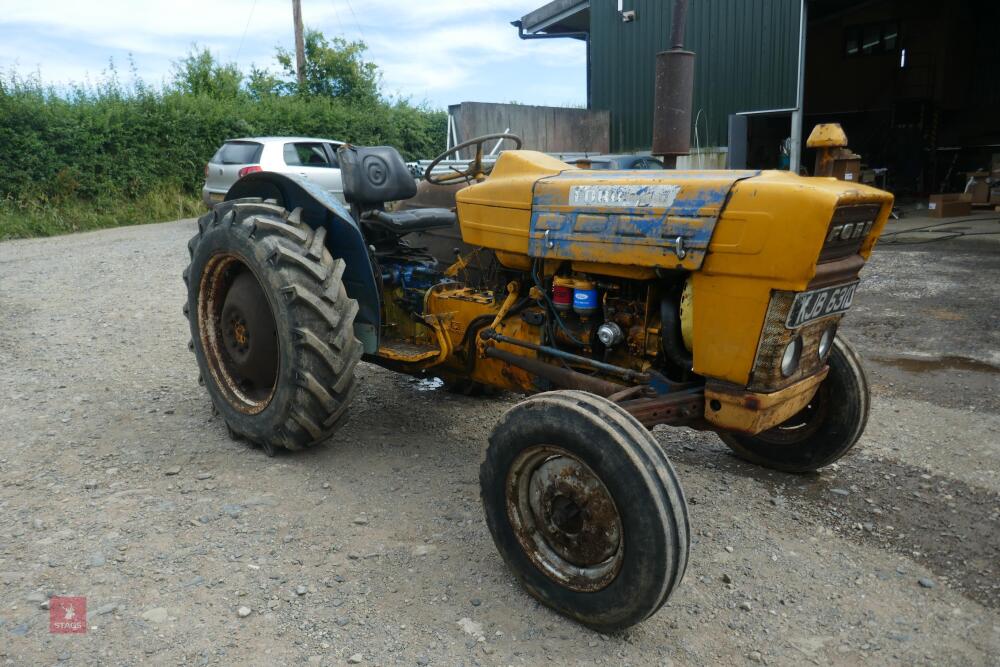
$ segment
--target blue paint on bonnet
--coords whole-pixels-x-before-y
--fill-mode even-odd
[[[722,171],[678,172],[648,171],[591,172],[584,170],[568,170],[557,175],[539,180],[533,193],[528,254],[534,257],[605,262],[673,268],[682,266],[690,270],[699,268],[705,256],[715,225],[735,182],[758,175],[760,171]],[[670,206],[619,206],[604,204],[570,204],[567,195],[575,184],[589,188],[639,186],[630,196],[637,198],[649,192],[651,186],[675,186],[679,188]],[[677,237],[682,237],[686,255],[682,260],[676,251]],[[696,179],[703,182],[696,184],[688,182]]]

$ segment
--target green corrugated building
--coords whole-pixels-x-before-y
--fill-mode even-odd
[[[1000,42],[995,33],[1000,21],[1000,3],[983,0],[689,0],[685,46],[696,53],[692,133],[703,147],[727,149],[732,166],[778,167],[782,143],[791,137],[792,115],[801,106],[803,137],[818,122],[841,122],[858,152],[884,185],[903,195],[962,189],[966,172],[1000,165],[1000,67]],[[572,38],[587,42],[588,107],[610,110],[611,151],[648,151],[651,146],[655,53],[669,48],[673,0],[553,0],[513,22],[524,38]],[[809,170],[813,158],[803,147],[802,166]],[[800,61],[802,65],[801,105],[799,85]]]

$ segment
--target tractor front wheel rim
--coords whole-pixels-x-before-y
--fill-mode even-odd
[[[529,447],[519,454],[509,471],[506,492],[507,512],[517,538],[526,555],[541,571],[567,588],[583,592],[591,592],[603,589],[615,578],[621,567],[624,555],[622,522],[614,501],[603,482],[586,463],[562,448],[546,445]]]

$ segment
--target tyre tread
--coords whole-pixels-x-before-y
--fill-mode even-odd
[[[641,621],[653,614],[664,605],[685,574],[690,546],[690,522],[682,490],[668,458],[651,433],[631,415],[607,399],[583,391],[565,390],[535,395],[516,405],[502,416],[490,438],[490,444],[480,470],[484,502],[489,496],[485,481],[506,479],[506,471],[500,468],[500,435],[518,419],[547,420],[547,411],[555,408],[575,423],[589,422],[609,435],[618,451],[628,457],[631,468],[643,478],[634,482],[651,490],[652,504],[647,510],[657,516],[656,525],[668,526],[664,545],[670,552],[665,556],[669,569],[655,579],[658,587],[653,595],[645,600],[643,608],[629,610],[609,609],[600,614],[584,617],[571,608],[557,607],[573,615],[586,624],[604,630],[620,629]],[[527,578],[515,572],[531,593],[547,604],[554,604],[549,594],[534,588]],[[490,521],[490,529],[503,553],[497,530],[509,530]],[[503,554],[509,565],[514,564]]]
[[[362,346],[354,334],[353,323],[359,308],[343,287],[342,278],[346,264],[342,259],[333,259],[325,246],[326,232],[324,227],[312,228],[301,220],[301,211],[289,212],[282,207],[253,198],[222,202],[199,220],[199,231],[188,243],[192,259],[201,241],[212,228],[221,225],[234,228],[230,233],[244,234],[263,251],[267,267],[280,275],[279,297],[285,301],[292,324],[291,336],[294,353],[294,381],[286,415],[264,438],[270,445],[295,450],[313,445],[326,439],[342,425],[350,402],[356,392],[355,369],[362,355]],[[188,283],[191,270],[190,265],[183,274]]]
[[[818,453],[805,460],[795,460],[786,453],[771,448],[767,442],[755,436],[748,436],[737,433],[719,432],[719,437],[736,455],[752,463],[789,473],[812,472],[833,463],[848,454],[857,444],[864,432],[869,418],[870,408],[870,397],[868,381],[858,353],[849,341],[838,335],[834,340],[834,348],[828,360],[831,368],[825,382],[832,382],[834,371],[838,373],[839,382],[847,383],[843,393],[847,394],[846,400],[857,400],[856,417],[847,411],[852,421],[848,432],[837,434],[837,428],[822,428],[812,434],[811,440],[787,445],[789,453],[797,455],[812,448],[822,448],[822,453]],[[844,367],[836,370],[833,364],[839,359],[843,361]]]

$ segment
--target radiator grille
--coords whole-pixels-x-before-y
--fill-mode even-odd
[[[819,340],[824,330],[838,323],[842,316],[838,314],[809,323],[796,329],[788,329],[784,326],[796,292],[774,291],[771,297],[760,338],[748,389],[758,392],[772,392],[794,383],[820,370],[826,362],[818,357]],[[797,334],[804,340],[798,369],[789,377],[783,377],[780,368],[782,356],[786,347]]]
[[[870,233],[881,209],[881,204],[858,204],[838,207],[834,212],[819,259],[820,262],[827,262],[849,256],[858,253],[863,243]]]

